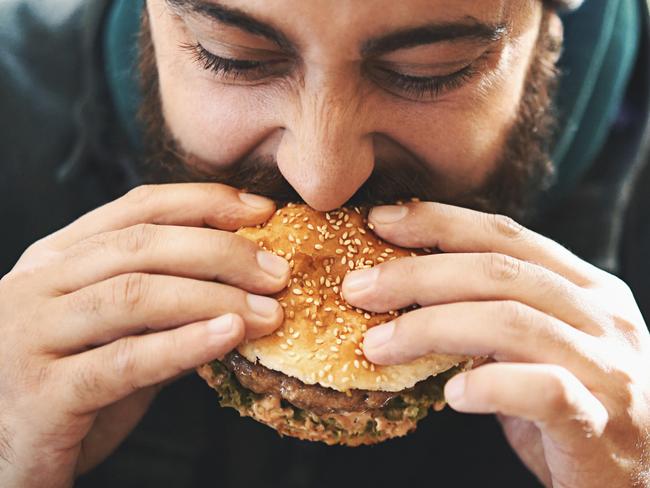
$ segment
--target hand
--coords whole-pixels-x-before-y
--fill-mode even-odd
[[[343,284],[345,298],[354,305],[377,313],[418,303],[421,307],[367,332],[363,350],[368,358],[379,364],[404,363],[431,352],[490,356],[495,361],[454,377],[444,388],[450,407],[462,412],[498,414],[509,442],[524,462],[546,486],[579,488],[650,486],[650,336],[630,289],[619,279],[583,261],[558,244],[519,225],[507,218],[434,203],[414,203],[398,207],[377,207],[369,217],[378,235],[402,247],[435,247],[444,253],[389,261],[372,269],[349,274]]]
[[[138,188],[120,199],[90,213],[65,228],[31,246],[0,283],[0,487],[71,487],[75,475],[99,463],[117,446],[144,414],[160,383],[227,353],[246,336],[255,337],[269,333],[282,323],[283,313],[277,301],[261,295],[280,291],[288,282],[289,268],[287,261],[261,251],[256,244],[228,231],[265,221],[275,209],[271,201],[216,184],[182,184]]]

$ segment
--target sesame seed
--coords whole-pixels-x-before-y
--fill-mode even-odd
[[[354,367],[357,369],[359,369],[360,365],[359,361],[356,358],[353,362]]]
[[[349,366],[349,362],[348,362],[346,363],[345,363],[341,369],[342,372],[347,372]]]
[[[288,346],[287,345],[283,343],[284,344],[280,344],[280,348],[284,350],[287,350],[288,348]]]
[[[369,229],[374,230],[375,228],[374,224],[370,223],[367,224]]]
[[[341,381],[343,382],[341,383],[345,383],[349,382],[349,377],[343,377]]]
[[[289,313],[289,318],[292,319],[295,317],[295,312],[292,310],[290,310]]]
[[[379,376],[377,376],[375,381],[377,382],[375,383],[380,383],[381,381],[381,377]]]
[[[303,294],[302,290],[298,289],[299,288],[295,288],[292,290],[295,295],[301,295]]]
[[[354,351],[355,354],[359,356],[362,356],[363,354],[363,352],[358,348],[357,347]]]
[[[276,334],[278,337],[282,337],[284,336],[284,332],[282,331],[277,331]]]
[[[321,338],[317,338],[315,341],[316,344],[320,345],[324,343],[324,340]]]
[[[369,365],[367,361],[366,360],[362,360],[362,365],[364,369],[368,369],[369,367]]]
[[[323,245],[321,244],[315,244],[314,247],[316,250],[321,250],[323,249]]]
[[[376,369],[374,364],[372,362],[370,365],[370,371],[374,372],[375,370]]]
[[[323,370],[319,370],[318,372],[318,376],[319,378],[323,378],[325,374]]]
[[[300,333],[301,332],[297,331],[293,333],[292,336],[293,339],[298,339],[300,337]]]
[[[336,320],[337,323],[342,324],[344,323],[344,319],[340,317],[337,317]]]
[[[330,349],[330,351],[335,352],[339,352],[339,348],[335,346],[331,346]]]
[[[286,341],[287,345],[289,346],[293,346],[294,344],[293,340],[289,338]]]
[[[334,379],[333,375],[331,374],[330,373],[327,377],[328,382],[332,383]]]

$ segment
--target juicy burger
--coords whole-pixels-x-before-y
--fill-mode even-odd
[[[450,377],[472,365],[471,357],[431,354],[408,364],[388,366],[375,365],[364,356],[362,342],[364,333],[370,328],[392,319],[406,310],[377,314],[352,307],[342,298],[341,284],[346,274],[353,270],[371,267],[390,260],[425,254],[427,250],[410,250],[388,245],[374,234],[366,219],[367,210],[358,208],[345,208],[326,213],[315,211],[307,206],[290,204],[276,212],[266,224],[240,229],[237,233],[256,242],[260,247],[287,259],[291,267],[291,280],[287,288],[275,296],[284,309],[284,324],[272,335],[244,343],[221,360],[201,366],[197,371],[219,394],[221,405],[234,408],[243,416],[249,416],[275,429],[281,434],[308,440],[353,446],[378,443],[393,437],[402,436],[415,429],[418,421],[427,415],[430,409],[441,410],[444,406],[443,385]]]

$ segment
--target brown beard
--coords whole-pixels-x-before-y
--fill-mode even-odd
[[[553,101],[559,77],[555,65],[561,46],[561,40],[554,37],[548,28],[551,11],[547,6],[544,16],[516,119],[508,134],[504,148],[495,168],[480,187],[449,197],[437,178],[423,164],[407,166],[401,161],[376,160],[373,172],[347,204],[370,205],[395,202],[417,198],[423,201],[435,201],[473,209],[484,212],[505,214],[525,223],[534,217],[537,199],[553,183],[555,174],[550,155],[557,119]],[[272,157],[245,158],[224,169],[212,167],[207,163],[184,151],[169,130],[164,119],[160,94],[158,73],[148,16],[144,8],[140,41],[140,64],[141,86],[144,97],[139,113],[144,130],[146,151],[142,171],[145,181],[154,183],[177,182],[218,182],[272,198],[280,204],[292,201],[301,203],[301,198],[282,175]]]

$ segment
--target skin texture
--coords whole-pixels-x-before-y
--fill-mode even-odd
[[[435,201],[463,203],[463,195],[480,187],[498,171],[522,107],[521,96],[538,79],[528,76],[539,35],[558,30],[555,15],[545,22],[540,1],[347,0],[327,1],[227,1],[228,7],[239,8],[279,29],[296,47],[290,70],[270,80],[223,79],[205,69],[184,45],[199,42],[226,57],[278,59],[278,47],[257,36],[210,23],[168,6],[164,0],[150,0],[147,5],[158,66],[161,112],[176,146],[166,149],[204,173],[217,173],[250,156],[273,162],[284,179],[307,204],[324,211],[339,206],[355,194],[372,173],[375,161],[392,161],[390,172],[407,173],[417,166],[437,188]],[[231,350],[240,340],[272,332],[283,319],[279,304],[262,298],[285,287],[288,270],[281,262],[268,273],[269,259],[231,231],[265,221],[275,209],[272,201],[256,199],[221,183],[141,187],[31,246],[9,274],[0,280],[0,393],[0,485],[4,487],[71,486],[75,476],[102,461],[139,421],[161,384]],[[372,218],[381,237],[402,246],[439,247],[446,255],[403,260],[380,267],[372,287],[356,295],[348,277],[343,288],[349,301],[371,310],[386,305],[388,296],[400,304],[420,303],[420,308],[366,337],[366,355],[380,364],[407,361],[429,351],[490,355],[494,361],[447,384],[450,405],[460,411],[499,414],[511,444],[526,464],[547,486],[647,486],[648,366],[650,351],[647,329],[629,289],[618,279],[594,268],[558,245],[501,216],[428,201],[410,204],[399,221],[374,212]],[[369,38],[422,23],[469,19],[505,24],[508,33],[487,47],[472,43],[439,43],[382,56],[379,64],[421,76],[446,75],[482,58],[471,81],[425,100],[411,98],[369,76],[359,46]],[[496,208],[503,193],[483,194]],[[263,316],[253,312],[254,305],[264,305]],[[547,91],[543,83],[529,93]]]

